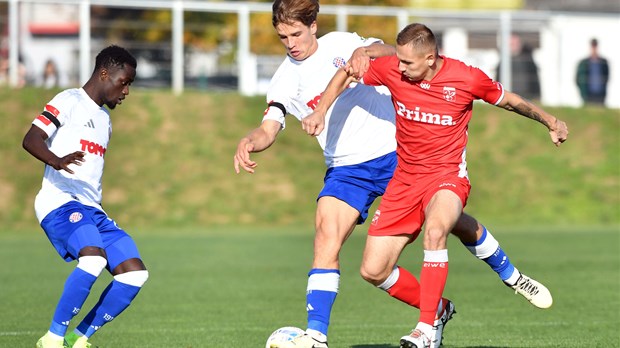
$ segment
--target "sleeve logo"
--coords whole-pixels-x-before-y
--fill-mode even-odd
[[[79,212],[73,212],[69,217],[69,221],[72,223],[76,223],[80,221],[82,219],[83,215]]]
[[[345,66],[346,62],[347,61],[343,58],[341,57],[337,57],[333,59],[333,65],[337,68],[341,68]]]

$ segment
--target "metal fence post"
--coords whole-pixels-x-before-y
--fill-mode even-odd
[[[90,17],[90,0],[84,0],[80,2],[79,9],[79,19],[80,23],[79,34],[79,45],[80,49],[79,56],[79,64],[80,68],[79,73],[79,80],[81,85],[84,85],[88,80],[90,76],[91,58],[91,47],[90,40],[91,42]]]
[[[172,36],[172,87],[175,94],[179,95],[183,92],[184,86],[184,45],[183,41],[184,21],[184,10],[182,0],[176,0],[172,9],[173,13],[172,24],[173,29]]]
[[[256,82],[255,69],[250,66],[252,62],[250,56],[250,40],[249,36],[250,26],[250,12],[247,5],[241,5],[238,10],[238,49],[237,53],[238,69],[238,90],[243,95],[253,95],[255,92],[255,86]]]
[[[346,7],[342,6],[338,6],[337,10],[336,23],[336,30],[339,31],[343,32],[347,31],[348,25],[348,15]]]
[[[511,91],[512,89],[512,71],[511,50],[510,46],[511,38],[511,13],[508,11],[502,11],[500,15],[500,41],[499,39],[500,47],[500,75],[503,81],[500,81],[506,90]]]
[[[18,38],[19,26],[19,13],[18,15],[19,0],[10,0],[9,5],[9,85],[12,87],[16,87],[18,83],[19,52],[19,42]]]

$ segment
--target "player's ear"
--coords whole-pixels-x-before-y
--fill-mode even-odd
[[[99,72],[99,77],[101,80],[105,80],[108,76],[109,74],[107,69],[105,68],[101,68]]]
[[[318,22],[314,21],[310,24],[311,35],[316,35],[317,31],[317,23]]]
[[[426,62],[429,67],[433,66],[435,63],[436,59],[435,55],[431,53],[426,56]]]

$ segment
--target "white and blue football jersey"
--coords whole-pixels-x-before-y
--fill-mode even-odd
[[[81,166],[75,165],[69,165],[74,174],[45,165],[44,175],[41,188],[35,199],[35,211],[39,222],[53,210],[72,200],[77,200],[83,204],[103,210],[101,206],[102,192],[102,178],[104,166],[104,157],[110,138],[112,130],[110,117],[107,109],[96,104],[82,88],[64,90],[54,97],[45,107],[41,114],[31,123],[43,130],[49,136],[46,142],[50,150],[59,157],[78,151],[83,151],[85,155]]]
[[[359,84],[353,84],[342,93],[328,111],[325,121],[325,128],[317,138],[324,153],[326,165],[332,167],[357,164],[380,157],[396,150],[394,110],[389,92],[383,87],[376,87]],[[321,95],[338,69],[343,66],[357,48],[381,41],[377,39],[364,39],[355,33],[341,32],[332,32],[319,38],[316,52],[301,62],[287,56],[272,78],[266,97],[268,103],[274,102],[282,104],[288,113],[300,120],[312,113],[319,101]],[[285,116],[280,108],[271,106],[266,110],[263,120],[275,120],[285,126]]]

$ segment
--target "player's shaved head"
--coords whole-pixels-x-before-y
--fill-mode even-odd
[[[316,21],[319,10],[319,0],[275,0],[272,6],[272,23],[275,28],[280,23],[287,24],[291,24],[295,22],[300,22],[307,26],[309,26]]]
[[[425,25],[418,23],[413,23],[408,25],[398,34],[396,42],[400,46],[410,45],[416,52],[423,53],[432,53],[438,56],[437,42],[434,33]]]

